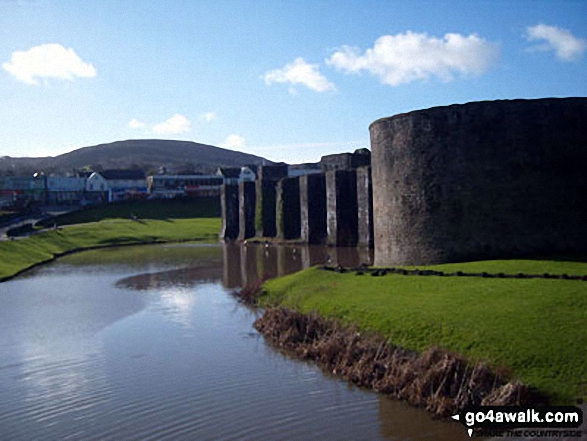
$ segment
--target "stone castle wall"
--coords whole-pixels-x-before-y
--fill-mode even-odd
[[[375,265],[421,264],[559,253],[587,253],[587,98],[568,98],[479,102],[426,109],[379,120],[370,125],[372,165]]]

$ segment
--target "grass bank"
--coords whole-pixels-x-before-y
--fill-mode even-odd
[[[129,219],[133,215],[140,219],[162,220],[173,219],[220,218],[220,197],[209,197],[211,198],[132,201],[120,202],[92,207],[61,215],[39,222],[38,226],[50,227],[55,224],[59,226],[93,222],[108,219]]]
[[[85,249],[147,243],[194,241],[204,241],[208,242],[217,241],[221,222],[219,218],[199,218],[197,219],[142,219],[138,221],[123,219],[107,219],[95,222],[67,226],[57,230],[47,230],[19,240],[0,242],[0,281],[10,278],[31,267],[41,263],[49,261],[61,255]]]
[[[421,352],[435,346],[460,354],[473,362],[486,361],[491,367],[548,395],[554,402],[573,403],[576,398],[587,398],[587,282],[574,280],[521,279],[490,279],[475,277],[404,276],[396,274],[374,277],[367,275],[359,276],[352,272],[342,274],[312,268],[299,273],[265,282],[265,295],[260,299],[261,305],[277,304],[305,313],[316,312],[322,316],[358,326],[362,330],[379,333],[396,345]],[[436,265],[434,269],[446,271],[482,271],[515,274],[519,272],[539,274],[546,273],[587,274],[587,263],[556,261],[509,261],[477,262],[466,264]]]

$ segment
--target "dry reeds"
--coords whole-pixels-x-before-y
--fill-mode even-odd
[[[303,314],[282,308],[269,308],[254,324],[255,328],[274,344],[302,358],[313,360],[331,372],[357,385],[370,388],[406,401],[441,416],[453,415],[468,405],[525,405],[537,402],[536,398],[525,385],[517,382],[507,382],[483,364],[471,365],[461,357],[437,348],[432,348],[421,354],[393,346],[381,337],[363,334],[351,327],[342,326],[335,321],[322,318],[315,314]]]

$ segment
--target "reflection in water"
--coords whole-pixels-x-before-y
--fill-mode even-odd
[[[193,265],[195,261],[199,264],[205,262],[220,266],[218,250],[218,245],[206,244],[164,244],[149,246],[144,245],[128,246],[117,248],[107,248],[95,250],[90,250],[79,253],[72,254],[60,259],[58,266],[44,266],[42,270],[45,275],[54,268],[61,271],[63,265],[75,268],[83,268],[83,272],[92,271],[103,271],[111,273],[115,271],[145,271],[151,268],[176,268]]]
[[[217,281],[221,279],[222,275],[222,271],[217,265],[213,266],[202,264],[201,266],[197,266],[136,275],[120,279],[115,286],[136,290],[165,289],[171,287],[179,287],[188,288],[193,286],[198,283]]]
[[[250,246],[244,245],[240,247],[241,276],[241,282],[239,286],[246,286],[253,283],[258,279],[257,268],[258,267],[256,258],[257,256],[256,249],[258,248],[255,246]]]
[[[222,246],[223,260],[223,285],[227,288],[231,289],[241,286],[241,258],[240,247],[232,244],[225,244]]]
[[[190,266],[140,274],[128,277],[118,281],[117,286],[138,290],[144,290],[174,286],[188,287],[206,281],[214,281],[222,279],[224,288],[232,289],[249,285],[265,279],[291,274],[314,265],[324,264],[350,266],[358,266],[362,263],[370,263],[369,249],[347,248],[336,249],[318,246],[255,244],[238,245],[234,244],[222,244],[223,267],[221,268],[217,259],[208,256],[206,260],[199,260],[196,265],[192,261]]]
[[[335,266],[340,265],[347,267],[357,267],[363,264],[369,265],[372,261],[372,252],[367,248],[340,248],[320,246],[295,245],[257,244],[223,244],[223,285],[230,289],[247,286],[261,280],[290,274],[315,265],[326,264]]]
[[[461,424],[454,422],[442,422],[432,419],[430,414],[401,402],[382,395],[378,395],[379,407],[379,418],[381,422],[380,430],[382,435],[386,438],[391,439],[416,441],[427,440],[433,441],[440,440],[448,440],[461,441],[470,440],[465,428]],[[483,438],[475,438],[480,440]]]
[[[356,267],[365,257],[356,251],[317,247],[258,245],[197,248],[178,245],[120,249],[120,262],[116,250],[92,252],[85,267],[81,254],[65,258],[25,276],[0,285],[0,432],[2,439],[19,440],[92,439],[108,440],[181,439],[229,439],[416,440],[433,439],[441,441],[468,439],[461,427],[435,421],[427,414],[325,375],[316,365],[290,358],[266,345],[251,326],[256,313],[239,305],[220,284],[233,288],[266,276],[281,275],[324,262]]]

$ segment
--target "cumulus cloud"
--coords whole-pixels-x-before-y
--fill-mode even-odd
[[[146,123],[140,121],[135,118],[133,118],[130,122],[129,120],[128,126],[129,128],[134,129],[144,128],[146,125]]]
[[[207,122],[210,122],[216,119],[217,118],[217,114],[214,112],[207,112],[200,117]]]
[[[525,35],[528,41],[544,41],[544,43],[532,46],[528,49],[531,51],[554,51],[557,57],[564,61],[573,61],[581,58],[587,47],[587,40],[575,37],[569,30],[553,26],[539,24],[527,28]]]
[[[153,132],[157,134],[176,134],[183,133],[187,132],[191,130],[191,122],[184,116],[180,114],[176,114],[164,122],[162,122],[153,126]]]
[[[244,137],[237,134],[230,134],[221,145],[221,147],[233,150],[238,150],[244,148],[246,145],[246,141]]]
[[[327,59],[326,64],[346,73],[357,73],[365,71],[378,77],[382,83],[393,86],[418,80],[426,80],[435,77],[443,81],[452,81],[456,76],[479,75],[485,72],[499,56],[499,47],[474,34],[467,36],[450,32],[442,38],[433,37],[426,34],[409,31],[401,34],[380,36],[373,45],[362,53],[360,48],[344,46]]]
[[[262,77],[267,85],[278,83],[288,83],[294,85],[303,85],[314,91],[319,92],[335,91],[337,88],[320,73],[318,64],[309,64],[302,58],[297,58],[291,64],[286,64],[283,68],[267,71]],[[290,88],[290,93],[295,93],[295,89]]]
[[[53,78],[65,80],[72,80],[77,77],[83,78],[96,77],[96,70],[92,64],[84,62],[76,53],[72,48],[66,48],[58,44],[44,44],[33,47],[26,51],[16,51],[12,53],[11,60],[2,64],[3,68],[19,80],[31,85],[39,85],[38,79],[44,79]]]

